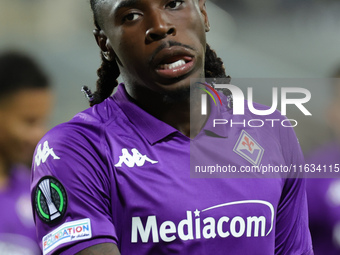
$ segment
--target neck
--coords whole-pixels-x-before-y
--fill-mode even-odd
[[[198,134],[204,125],[207,119],[207,116],[201,116],[200,111],[200,95],[196,95],[194,100],[192,97],[190,99],[190,91],[182,92],[187,94],[185,96],[181,95],[176,98],[175,94],[170,96],[168,95],[161,95],[154,92],[150,92],[150,90],[144,91],[138,90],[138,93],[136,89],[132,91],[127,89],[128,94],[135,100],[138,105],[146,111],[160,120],[166,123],[175,128],[183,134],[189,138],[193,138],[198,135]]]

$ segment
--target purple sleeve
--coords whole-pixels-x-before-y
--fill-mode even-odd
[[[33,165],[32,173],[31,194],[38,239],[41,248],[45,254],[58,254],[62,251],[66,254],[73,254],[88,247],[99,243],[110,242],[117,243],[117,237],[111,211],[111,179],[105,160],[105,150],[102,145],[100,137],[101,131],[99,127],[92,127],[78,126],[74,124],[62,124],[51,131],[41,140],[36,149]],[[44,204],[41,197],[47,198],[52,196],[44,193],[41,188],[41,181],[47,179],[52,181],[46,183],[56,182],[59,192],[55,192],[52,201],[57,209],[57,218],[52,220],[51,209],[44,211]],[[65,206],[61,210],[60,201],[64,202]],[[66,195],[61,195],[63,188]],[[52,195],[53,189],[52,185],[50,189]],[[62,201],[59,196],[63,196]]]
[[[85,242],[81,242],[70,247],[66,250],[59,253],[59,255],[66,255],[75,254],[91,246],[93,246],[102,243],[112,243],[116,244],[117,243],[112,240],[114,239],[106,238],[101,238],[99,239],[93,239]]]
[[[306,184],[305,179],[301,178],[303,176],[295,176],[295,178],[286,179],[285,181],[277,211],[276,227],[275,254],[304,255],[312,255],[313,253],[310,232],[308,226],[308,215],[306,193]],[[302,152],[294,131],[293,128],[283,128],[280,134],[283,154],[287,165],[299,165],[304,164],[304,160]]]

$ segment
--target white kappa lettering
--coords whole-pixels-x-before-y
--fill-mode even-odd
[[[157,161],[152,160],[145,155],[143,155],[135,148],[134,148],[131,150],[132,154],[132,156],[126,148],[123,148],[122,151],[122,156],[119,156],[119,162],[116,164],[114,165],[117,167],[121,167],[124,162],[130,169],[136,165],[139,166],[139,167],[144,165],[146,160],[152,164],[155,164],[159,162]]]
[[[48,141],[46,141],[43,143],[43,147],[42,149],[42,144],[39,144],[35,157],[35,162],[38,167],[41,163],[45,163],[48,157],[51,156],[54,158],[52,159],[61,159],[54,153],[53,148],[50,148],[48,142]]]

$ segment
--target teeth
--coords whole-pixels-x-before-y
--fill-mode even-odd
[[[182,66],[186,64],[187,63],[183,60],[179,60],[175,62],[170,64],[166,64],[160,65],[160,68],[163,69],[174,69],[174,68]]]

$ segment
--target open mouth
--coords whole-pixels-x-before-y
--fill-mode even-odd
[[[183,76],[187,74],[193,69],[194,65],[194,57],[182,55],[179,55],[175,56],[171,56],[164,59],[157,65],[156,70],[157,73],[164,78],[177,78]]]
[[[163,48],[155,53],[150,62],[151,65],[156,73],[160,78],[167,79],[177,79],[185,76],[191,73],[195,67],[196,59],[195,55],[195,51],[188,46],[178,45],[174,45],[172,46]]]
[[[171,70],[180,68],[184,66],[191,61],[192,61],[192,58],[187,56],[175,56],[177,57],[172,57],[168,59],[161,64],[159,64],[157,69],[164,70]]]

